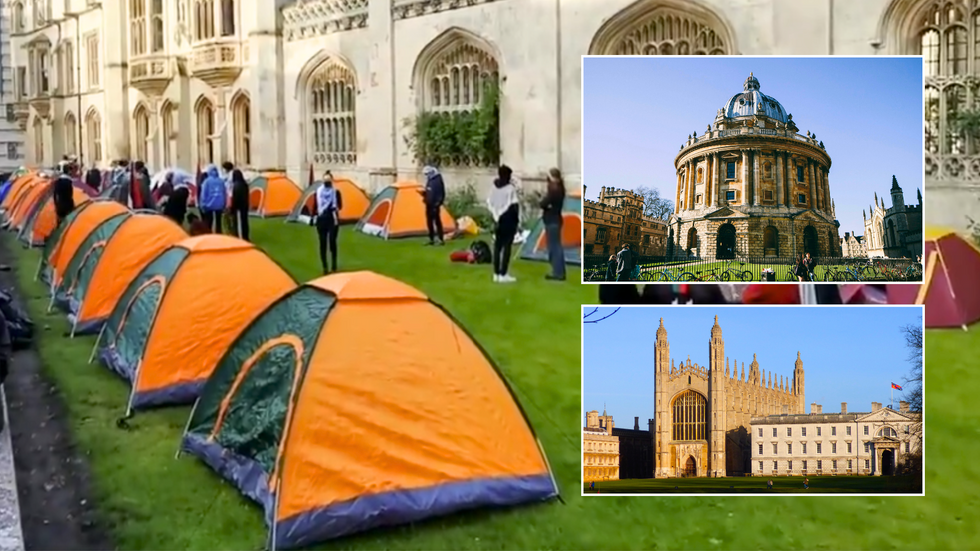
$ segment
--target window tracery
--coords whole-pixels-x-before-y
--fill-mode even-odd
[[[672,431],[673,440],[705,440],[707,433],[706,400],[704,396],[691,390],[687,390],[680,394],[673,402]]]
[[[215,115],[214,107],[210,101],[206,98],[202,97],[199,101],[195,110],[196,117],[197,159],[200,164],[210,164],[214,163],[214,157],[213,136],[215,128],[215,123],[214,119]]]
[[[148,144],[150,129],[150,116],[148,111],[145,106],[141,104],[136,109],[133,114],[135,129],[135,136],[134,134],[135,146],[134,150],[136,155],[135,160],[148,161]]]
[[[328,59],[315,69],[309,78],[307,90],[309,155],[316,164],[355,164],[357,155],[356,134],[356,80],[352,71],[343,64],[333,59]]]
[[[464,111],[475,109],[479,107],[487,86],[499,83],[499,66],[494,56],[476,45],[460,39],[455,46],[447,50],[434,61],[429,72],[426,108],[430,111],[439,112]]]
[[[87,114],[85,119],[88,161],[93,164],[103,161],[101,118],[99,114],[96,110],[92,109]]]
[[[602,53],[614,55],[724,55],[731,54],[730,48],[718,30],[691,15],[670,9],[661,9],[653,12],[635,22],[619,39],[608,46],[608,51]]]

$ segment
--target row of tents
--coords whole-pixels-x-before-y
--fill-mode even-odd
[[[386,187],[372,198],[359,186],[349,179],[335,179],[334,183],[344,200],[339,216],[341,224],[355,224],[355,230],[389,239],[427,235],[424,205],[420,198],[422,185],[412,182],[403,182]],[[258,217],[284,217],[286,222],[307,222],[311,213],[315,212],[315,192],[321,181],[302,188],[282,173],[264,173],[255,175],[250,181],[250,215]],[[580,193],[568,194],[564,205],[562,239],[566,263],[580,265],[582,230]],[[51,177],[39,172],[20,172],[0,187],[0,201],[9,194],[28,210],[39,203],[33,200],[40,195],[51,196],[45,185]],[[519,256],[524,259],[546,261],[548,257],[544,223],[539,218],[520,247]],[[33,217],[26,225],[25,240],[32,245],[40,245],[53,229],[55,221],[53,205],[44,210],[44,216],[36,225]],[[113,184],[105,182],[100,192],[75,179],[76,205],[94,197],[110,198],[118,195],[116,187],[127,182]],[[177,174],[180,181],[191,189],[191,197],[196,197],[196,185],[191,175],[178,169],[166,169],[151,178],[151,193],[158,194],[167,174]],[[457,220],[443,207],[441,214],[444,231],[451,235],[459,231]]]
[[[182,452],[197,457],[263,508],[272,548],[295,548],[383,526],[404,524],[468,509],[515,505],[552,499],[559,491],[541,445],[506,379],[477,341],[445,310],[416,288],[371,271],[334,274],[301,284],[255,245],[223,234],[189,237],[179,225],[157,213],[134,211],[117,202],[83,194],[75,211],[36,243],[42,247],[36,275],[50,289],[50,310],[61,309],[71,322],[71,337],[95,336],[90,364],[97,361],[130,385],[129,403],[119,405],[126,417],[146,409],[194,403],[179,445]],[[22,233],[50,202],[43,193],[26,198],[33,188],[10,190],[0,204],[0,213],[10,230]]]

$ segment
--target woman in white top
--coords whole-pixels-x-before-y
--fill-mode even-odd
[[[505,165],[501,165],[498,170],[498,176],[488,199],[488,206],[496,223],[493,251],[494,281],[501,283],[509,283],[517,280],[508,274],[509,263],[511,254],[511,248],[519,226],[519,190],[513,179],[511,168]]]
[[[331,271],[338,271],[338,259],[337,241],[339,230],[339,211],[342,207],[342,200],[341,193],[333,186],[332,175],[328,170],[324,175],[323,181],[316,192],[316,214],[314,218],[319,242],[319,256],[323,273],[327,275]],[[328,247],[331,255],[331,266],[327,262],[327,251]]]

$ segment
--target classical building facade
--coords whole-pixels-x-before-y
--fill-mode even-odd
[[[875,206],[867,212],[863,212],[867,254],[868,257],[913,258],[923,255],[922,197],[921,192],[917,190],[918,205],[906,205],[902,189],[894,175],[890,190],[892,207],[885,207],[884,199],[875,194]]]
[[[583,477],[584,481],[603,480],[614,480],[619,479],[619,438],[613,434],[614,424],[612,417],[607,415],[604,410],[600,417],[598,411],[594,410],[586,413],[586,425],[583,429]]]
[[[27,134],[29,161],[49,165],[66,153],[79,153],[85,163],[105,165],[113,157],[144,157],[154,167],[174,164],[190,168],[207,161],[230,159],[250,167],[283,169],[302,182],[311,163],[374,188],[395,179],[417,177],[408,122],[421,113],[450,113],[472,109],[481,99],[482,83],[489,80],[499,83],[499,155],[526,182],[539,181],[548,167],[559,166],[573,189],[581,180],[581,55],[586,54],[826,54],[921,53],[923,43],[934,60],[931,173],[935,179],[948,158],[940,180],[948,191],[940,201],[958,226],[980,176],[973,176],[968,142],[942,138],[946,109],[961,105],[948,98],[966,97],[967,80],[974,76],[974,25],[967,25],[953,64],[945,34],[955,35],[954,23],[931,23],[926,16],[933,2],[866,0],[860,2],[683,0],[528,1],[524,0],[252,0],[10,0],[3,3],[14,32],[11,41],[16,90],[15,118]],[[470,158],[442,166],[450,186],[469,181],[486,190],[495,172]],[[962,22],[973,21],[970,5],[959,1]]]
[[[752,418],[782,413],[803,414],[805,405],[803,364],[798,352],[792,379],[764,372],[754,356],[747,374],[743,363],[740,375],[736,361],[733,369],[725,351],[722,330],[716,317],[710,334],[708,365],[701,366],[688,360],[677,365],[671,358],[667,332],[662,319],[657,330],[654,359],[655,369],[655,406],[654,427],[655,478],[685,477],[720,477],[750,473],[751,445],[750,425]]]
[[[921,415],[917,412],[910,412],[907,402],[901,402],[899,411],[883,407],[874,401],[870,412],[848,412],[846,403],[842,403],[840,413],[823,413],[821,405],[811,404],[811,414],[779,415],[753,418],[751,422],[752,440],[752,476],[824,475],[891,475],[898,474],[911,467],[910,460],[919,454],[922,442]]]
[[[841,245],[842,257],[849,258],[867,258],[868,254],[864,237],[846,231],[844,235],[841,239]]]
[[[16,71],[12,64],[10,45],[11,22],[4,14],[0,14],[0,113],[4,114],[0,122],[0,172],[11,172],[24,163],[24,138],[25,132],[16,124],[15,111],[14,77]]]
[[[644,215],[644,197],[640,194],[630,190],[602,187],[598,201],[584,200],[584,224],[583,231],[584,255],[598,254],[603,255],[614,254],[620,250],[624,243],[629,243],[632,251],[644,256],[660,256],[665,253],[667,237],[667,223],[660,219]]]
[[[790,257],[806,251],[816,257],[839,256],[839,238],[829,180],[831,160],[822,141],[808,131],[803,137],[791,115],[776,99],[761,92],[761,82],[751,73],[743,84],[743,91],[731,97],[701,135],[689,135],[674,161],[677,174],[676,209],[670,223],[676,255],[701,258],[770,257]]]

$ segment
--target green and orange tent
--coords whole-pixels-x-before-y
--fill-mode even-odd
[[[342,206],[338,215],[340,224],[356,223],[366,212],[371,202],[370,198],[365,191],[350,180],[341,178],[335,178],[332,183],[340,194]],[[308,222],[310,216],[316,213],[316,190],[322,185],[322,181],[316,181],[304,189],[301,196],[295,204],[286,220],[288,222]]]
[[[273,548],[296,548],[374,528],[409,523],[462,510],[542,501],[559,495],[544,454],[525,415],[498,369],[474,339],[444,310],[419,291],[403,283],[368,271],[328,275],[297,287],[267,308],[231,344],[202,390],[182,439],[182,450],[194,454],[264,508]]]
[[[268,173],[258,175],[248,183],[249,189],[250,215],[262,217],[288,216],[296,203],[300,198],[302,194],[301,188],[284,174],[278,173]]]
[[[133,388],[127,410],[172,404],[193,403],[215,365],[241,331],[270,304],[297,286],[295,280],[263,252],[250,243],[228,236],[209,234],[185,239],[162,250],[126,287],[103,327],[95,346],[101,362],[130,383]]]
[[[387,187],[375,196],[363,217],[357,223],[355,227],[357,231],[387,239],[428,235],[424,205],[422,197],[423,186],[414,182],[402,182]],[[439,210],[445,237],[455,236],[457,230],[456,221],[444,206]]]
[[[576,191],[567,194],[563,204],[561,237],[565,260],[567,264],[581,265],[582,221],[582,202],[580,193]],[[547,237],[543,219],[539,218],[532,227],[520,250],[520,258],[531,260],[548,261]]]

